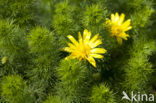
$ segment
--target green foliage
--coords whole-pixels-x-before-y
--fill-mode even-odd
[[[41,26],[51,27],[51,23],[53,18],[52,19],[53,15],[55,8],[54,10],[55,1],[57,0],[36,0],[38,1],[34,3],[33,6],[35,13],[33,13],[35,16],[34,20],[37,25],[43,25]]]
[[[140,91],[144,91],[147,85],[148,80],[149,82],[149,78],[151,75],[152,69],[152,65],[149,61],[149,56],[153,54],[152,53],[156,48],[155,49],[155,45],[154,41],[147,42],[146,38],[140,37],[140,39],[135,42],[134,41],[133,47],[129,50],[130,54],[130,58],[122,69],[124,69],[125,73],[125,81],[122,85],[125,87],[123,88],[130,91],[135,90]]]
[[[149,19],[151,15],[154,11],[152,7],[152,3],[150,1],[146,0],[128,0],[130,1],[128,5],[129,9],[134,10],[132,14],[133,28],[144,27],[150,24],[149,21],[150,23],[150,19]]]
[[[30,35],[27,36],[29,37],[27,37],[30,50],[30,54],[31,52],[33,57],[34,55],[33,62],[35,63],[34,68],[35,70],[32,71],[33,75],[38,77],[41,78],[49,79],[50,78],[52,74],[50,73],[54,72],[54,70],[58,60],[59,60],[59,51],[58,44],[55,43],[56,39],[54,36],[54,34],[47,29],[43,27],[36,27],[30,31]]]
[[[28,22],[32,21],[32,17],[33,15],[31,11],[33,0],[0,0],[0,18],[5,18],[3,19],[8,18],[14,19],[16,23],[21,25],[22,27],[24,23],[28,23]]]
[[[90,6],[86,6],[86,9],[83,14],[82,19],[82,23],[84,27],[84,28],[94,31],[99,31],[100,27],[103,28],[103,24],[106,18],[107,11],[105,7],[104,6],[103,8],[101,4],[94,4]]]
[[[43,27],[35,27],[30,31],[30,35],[28,35],[27,39],[28,41],[30,52],[33,57],[32,60],[32,68],[26,72],[29,72],[28,75],[32,81],[32,82],[36,82],[32,84],[35,89],[35,91],[33,92],[37,93],[39,98],[37,99],[41,100],[43,97],[42,92],[46,93],[46,91],[44,90],[52,89],[55,84],[55,78],[56,80],[55,71],[56,67],[58,63],[59,57],[59,50],[58,45],[60,44],[56,44],[56,38],[54,37],[54,33],[49,31],[49,30]]]
[[[52,22],[52,24],[58,35],[64,35],[64,36],[68,35],[72,33],[72,34],[76,31],[77,31],[79,27],[78,26],[74,18],[75,16],[75,12],[74,14],[75,10],[75,7],[69,4],[68,1],[63,1],[65,2],[61,2],[57,4],[56,5],[55,13],[57,14],[55,14],[53,19],[55,20]]]
[[[4,77],[1,84],[1,89],[2,93],[1,94],[4,99],[5,97],[5,100],[11,103],[26,103],[30,102],[28,103],[33,103],[33,98],[28,90],[29,90],[27,87],[25,80],[24,82],[23,80],[20,76],[16,75],[10,75],[5,77]]]
[[[15,72],[19,72],[17,70],[21,71],[21,67],[22,68],[24,69],[26,66],[27,61],[26,57],[28,56],[27,49],[27,43],[25,39],[25,34],[24,30],[21,29],[17,26],[13,24],[13,21],[9,22],[11,21],[5,20],[0,20],[0,52],[2,57],[7,57],[8,61],[6,64],[10,63],[10,66],[5,66],[7,72],[11,70],[7,70],[13,68],[11,69]],[[16,71],[15,69],[16,67]]]
[[[58,70],[58,74],[61,80],[67,83],[73,82],[71,83],[73,84],[71,85],[76,86],[78,82],[78,85],[80,81],[81,83],[84,78],[85,80],[87,70],[85,66],[82,65],[82,63],[80,63],[76,60],[67,60],[69,61],[63,60],[65,61],[62,61]]]
[[[87,89],[91,81],[90,73],[86,67],[85,65],[77,60],[63,60],[60,65],[60,66],[57,71],[61,81],[58,85],[58,87],[56,88],[58,91],[58,97],[59,95],[62,101],[63,99],[64,103],[74,102],[77,103],[81,102],[85,103],[86,101],[85,102],[85,97],[89,96],[88,95],[88,91],[89,93],[88,89]]]
[[[105,84],[100,84],[98,87],[97,85],[93,87],[92,92],[92,94],[90,98],[91,103],[115,103],[115,100],[113,92],[111,91],[110,90]]]
[[[42,103],[64,103],[62,102],[61,101],[58,97],[54,96],[56,97],[52,96],[50,96]]]

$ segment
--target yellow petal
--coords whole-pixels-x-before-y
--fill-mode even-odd
[[[85,39],[88,33],[88,30],[86,28],[83,33],[83,39]]]
[[[97,40],[99,36],[99,34],[97,34],[89,41],[92,42],[93,42]]]
[[[117,40],[120,45],[122,44],[122,38],[118,37],[117,36]]]
[[[105,23],[108,25],[110,25],[111,24],[111,20],[109,19],[107,19]]]
[[[117,13],[116,12],[114,22],[117,22],[119,19],[119,14]]]
[[[88,43],[90,39],[91,35],[91,31],[90,33],[86,28],[84,31],[83,38],[84,42],[87,42]]]
[[[127,37],[131,37],[127,34],[126,33],[122,33],[122,38],[126,40],[127,40]]]
[[[119,22],[118,22],[120,26],[123,22],[125,17],[126,16],[122,13],[119,18]]]
[[[102,48],[94,48],[96,49],[92,49],[91,52],[92,53],[102,53],[100,54],[105,53],[108,51]]]
[[[78,51],[74,52],[72,52],[68,57],[67,55],[66,59],[73,59],[78,58],[78,60],[80,56]]]
[[[130,26],[126,28],[125,27],[124,31],[128,31],[128,30],[132,29],[132,26]]]
[[[93,57],[89,56],[87,59],[89,62],[90,63],[95,67],[96,67],[96,63]]]
[[[131,20],[129,19],[123,23],[122,26],[124,28],[125,28],[129,27]]]
[[[89,45],[92,47],[90,48],[93,48],[103,43],[102,42],[99,38],[97,41],[96,39],[96,41],[91,44],[93,45]]]
[[[115,19],[115,18],[114,14],[111,14],[111,20],[114,21]]]
[[[70,55],[65,58],[65,60],[73,59],[77,58],[72,54]]]
[[[97,58],[103,58],[103,56],[98,54],[90,54],[92,57]]]
[[[78,33],[79,37],[79,43],[82,44],[82,37],[80,32]]]
[[[67,37],[69,38],[74,45],[78,45],[78,43],[73,36],[69,35]]]
[[[61,50],[68,52],[72,52],[72,49],[68,47],[66,47]]]
[[[72,49],[77,49],[75,48],[77,47],[72,44],[71,43],[67,43],[71,50]]]

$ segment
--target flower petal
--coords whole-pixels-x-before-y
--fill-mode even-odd
[[[119,19],[119,14],[117,13],[115,13],[115,17],[114,22],[117,22]]]
[[[96,63],[93,57],[91,56],[90,55],[87,59],[89,62],[90,63],[95,67],[96,67]]]
[[[74,45],[78,45],[78,43],[73,36],[69,35],[68,36],[67,35],[68,39],[72,40],[71,41]]]
[[[77,57],[72,54],[68,56],[65,58],[65,60],[74,59]]]
[[[127,37],[130,37],[128,34],[124,33],[123,32],[121,37],[125,40],[127,40]]]
[[[61,50],[68,52],[72,52],[73,51],[70,47],[66,47]]]
[[[90,41],[90,43],[92,43],[98,39],[99,35],[100,34],[96,34]]]
[[[91,35],[91,31],[90,33],[87,29],[85,29],[83,35],[83,39],[85,43],[88,43],[90,39]]]
[[[103,58],[103,56],[99,54],[90,54],[92,57],[97,58]]]
[[[115,19],[115,18],[114,14],[111,14],[111,20],[114,21]]]
[[[82,37],[80,32],[78,33],[79,37],[79,43],[82,44]]]
[[[68,42],[69,43],[67,43],[71,50],[72,49],[76,49],[76,46]]]
[[[123,22],[125,17],[126,16],[122,13],[119,18],[119,20],[118,24],[121,25]]]
[[[126,28],[125,27],[124,31],[128,31],[128,30],[132,29],[132,26],[130,26]]]
[[[90,48],[93,48],[103,43],[102,42],[99,38],[97,41],[96,39],[96,41],[91,44],[93,45],[89,45],[92,47]]]
[[[108,51],[102,48],[94,48],[96,49],[92,49],[91,52],[92,53],[101,53],[102,54],[107,52]]]
[[[130,27],[129,26],[131,22],[131,20],[129,19],[123,23],[122,26],[124,28]]]

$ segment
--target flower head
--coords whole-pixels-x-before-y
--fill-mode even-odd
[[[94,48],[96,47],[101,44],[102,44],[102,40],[99,38],[99,34],[96,34],[92,39],[91,36],[91,32],[89,32],[89,31],[85,29],[83,33],[83,37],[82,38],[80,31],[78,35],[79,40],[77,42],[74,37],[70,35],[67,36],[68,38],[72,43],[68,43],[68,46],[70,47],[68,47],[63,48],[63,50],[72,53],[67,57],[65,58],[68,59],[74,59],[76,58],[80,60],[88,60],[88,62],[92,64],[95,68],[96,67],[96,63],[94,58],[103,58],[103,56],[99,54],[103,54],[106,53],[106,50],[102,48]]]
[[[111,14],[111,19],[109,19],[105,22],[109,25],[111,34],[112,37],[116,36],[114,37],[116,37],[119,44],[122,44],[122,39],[127,40],[127,37],[129,37],[129,35],[125,33],[127,31],[133,28],[132,27],[131,25],[130,27],[131,20],[129,19],[124,22],[125,16],[123,13],[119,16],[119,14],[117,13],[113,14]]]

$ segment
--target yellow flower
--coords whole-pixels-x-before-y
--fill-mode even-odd
[[[132,27],[131,25],[130,27],[131,20],[129,19],[124,22],[125,16],[123,13],[119,16],[119,14],[117,13],[113,14],[111,14],[111,19],[109,19],[105,22],[109,25],[111,34],[112,37],[116,36],[114,37],[116,37],[119,44],[122,44],[122,39],[127,40],[127,37],[129,37],[129,35],[125,33],[127,31],[133,28]]]
[[[2,64],[5,64],[7,62],[8,58],[7,57],[3,57],[1,60]]]
[[[92,64],[95,68],[96,67],[96,63],[94,58],[103,58],[103,56],[99,54],[103,54],[106,53],[106,50],[102,48],[94,48],[96,47],[101,44],[102,44],[102,40],[99,38],[99,34],[96,34],[92,39],[91,36],[91,32],[89,32],[89,31],[85,29],[83,33],[83,37],[82,38],[80,31],[78,35],[79,40],[77,42],[74,37],[70,35],[67,36],[69,40],[73,43],[68,43],[68,46],[70,47],[67,47],[63,48],[64,51],[72,53],[67,57],[65,58],[68,59],[74,59],[76,58],[80,60],[88,60],[88,62]]]

